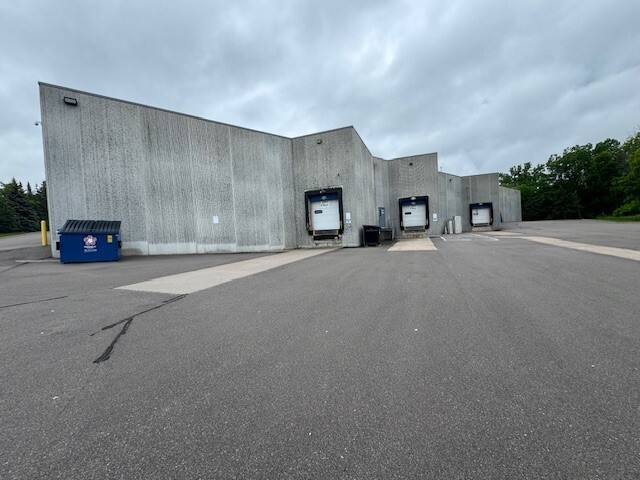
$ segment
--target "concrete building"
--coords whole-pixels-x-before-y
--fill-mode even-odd
[[[499,186],[498,173],[461,177],[438,171],[437,153],[386,160],[373,156],[352,126],[292,139],[40,82],[40,94],[49,214],[52,230],[60,228],[67,219],[97,219],[120,220],[124,255],[266,251],[331,245],[353,247],[362,245],[362,225],[379,225],[392,230],[395,237],[442,234],[446,220],[460,215],[465,232],[475,228],[499,230],[503,221],[521,221],[520,192]]]

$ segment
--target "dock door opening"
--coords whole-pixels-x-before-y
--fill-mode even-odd
[[[485,226],[492,225],[493,221],[493,214],[492,203],[491,202],[487,203],[480,203],[470,204],[470,221],[472,226]]]
[[[323,239],[336,238],[343,233],[343,223],[342,188],[329,188],[305,192],[306,206],[307,228],[308,232],[316,239]]]
[[[416,231],[425,230],[429,228],[428,196],[416,196],[399,199],[400,217],[400,229],[408,231]]]

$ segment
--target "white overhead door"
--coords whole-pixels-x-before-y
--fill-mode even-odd
[[[489,225],[491,222],[491,208],[487,206],[488,207],[484,207],[472,208],[472,216],[471,221],[472,225]]]
[[[411,203],[402,204],[402,220],[404,228],[413,227],[426,227],[426,203],[417,203],[413,202]]]
[[[315,201],[311,201],[310,210],[311,208],[311,230],[315,231],[332,230],[339,230],[341,226],[340,223],[340,218],[339,199],[323,199]]]

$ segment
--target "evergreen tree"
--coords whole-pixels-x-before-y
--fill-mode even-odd
[[[18,216],[11,205],[10,205],[5,196],[1,187],[0,190],[0,233],[5,233],[17,231],[19,230],[19,221]]]
[[[36,186],[35,192],[32,197],[32,209],[36,218],[38,222],[42,220],[48,221],[48,208],[47,204],[46,183],[44,180],[40,187]]]
[[[31,203],[20,182],[17,182],[14,177],[11,182],[3,185],[3,193],[6,200],[18,217],[18,230],[27,232],[30,231],[36,231],[38,228],[38,223],[35,215],[33,211]]]

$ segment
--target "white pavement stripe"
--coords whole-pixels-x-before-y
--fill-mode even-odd
[[[505,236],[518,236],[522,234],[518,233],[503,231],[492,231],[490,232],[485,232],[485,235]]]
[[[425,238],[420,238],[401,240],[397,241],[394,245],[387,249],[387,251],[433,251],[437,250],[430,238],[424,237]]]
[[[481,238],[485,240],[498,241],[499,241],[499,239],[484,235],[478,234],[474,234],[472,233],[469,235]]]
[[[568,241],[547,237],[521,236],[523,237],[516,237],[544,244],[577,250],[606,255],[638,261],[640,261],[640,251],[615,247],[602,246]]]
[[[272,269],[284,265],[332,251],[337,249],[299,249],[243,261],[168,276],[160,277],[144,282],[118,287],[118,289],[171,294],[189,294]]]

